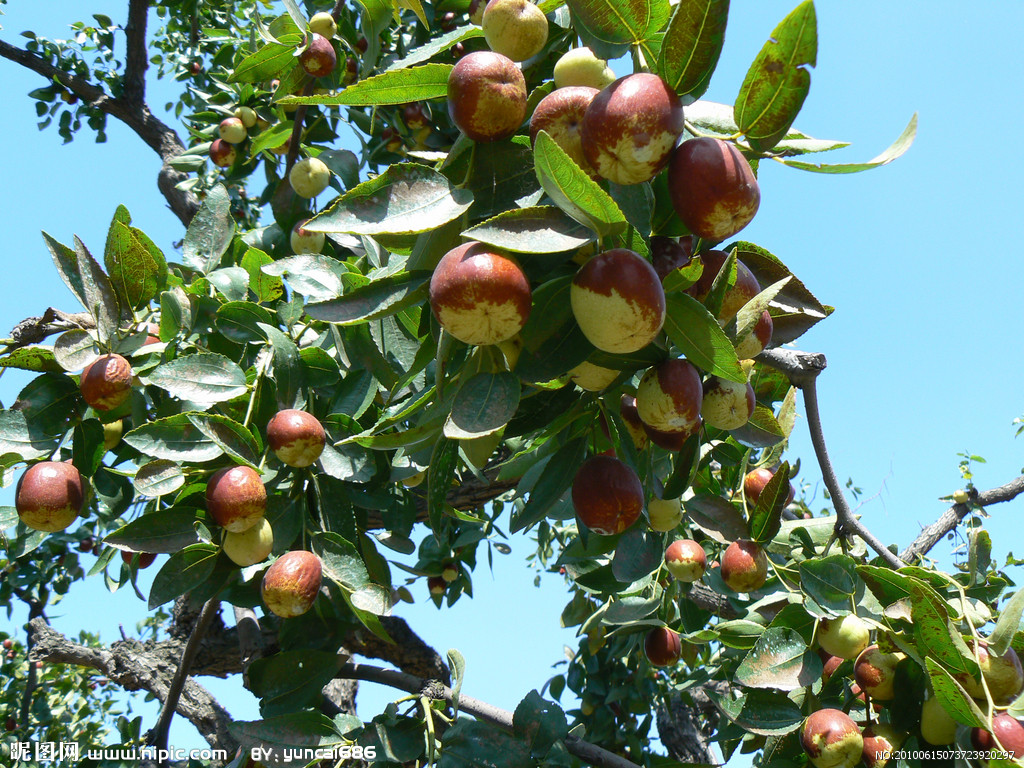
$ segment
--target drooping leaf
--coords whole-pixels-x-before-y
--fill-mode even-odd
[[[692,523],[709,536],[720,543],[726,543],[747,538],[749,534],[747,524],[743,517],[731,503],[718,496],[698,495],[684,502],[688,518]]]
[[[751,539],[759,543],[767,543],[773,539],[780,529],[783,511],[787,501],[790,485],[790,467],[788,462],[784,462],[774,474],[772,478],[765,486],[759,495],[754,509],[750,511],[750,525]]]
[[[534,149],[534,165],[537,176],[544,190],[561,210],[574,219],[603,237],[624,232],[628,221],[613,199],[571,159],[568,155],[545,131],[541,131],[537,137]]]
[[[278,403],[283,408],[297,407],[300,390],[305,383],[297,345],[275,325],[261,324],[261,328],[266,335],[273,353],[271,373],[276,386]]]
[[[885,165],[902,156],[911,146],[916,136],[917,124],[917,114],[915,113],[902,133],[889,147],[876,157],[864,163],[842,163],[836,164],[814,163],[785,159],[780,160],[783,164],[802,170],[822,173],[837,174],[854,173],[872,169]]]
[[[612,573],[618,581],[628,584],[637,581],[653,572],[664,562],[664,545],[661,535],[649,530],[645,525],[634,525],[622,534],[616,547],[612,563]]]
[[[371,236],[415,234],[428,231],[455,219],[464,213],[472,203],[472,195],[467,190],[456,188],[443,175],[428,167],[412,163],[392,165],[382,174],[358,185],[339,198],[328,209],[307,222],[305,228],[313,232],[346,233]]]
[[[734,105],[735,122],[754,148],[763,151],[769,150],[787,134],[802,106],[810,87],[810,74],[807,68],[815,66],[817,50],[816,17],[813,0],[805,0],[776,27],[748,71]]]
[[[447,97],[447,82],[454,65],[434,63],[408,68],[389,71],[364,79],[337,92],[307,96],[290,96],[280,99],[278,103],[285,105],[359,106],[379,106],[396,105]]]
[[[226,416],[206,413],[187,413],[190,422],[225,452],[235,460],[256,469],[261,447],[251,431],[243,425]]]
[[[698,98],[707,90],[711,76],[715,69],[723,46],[730,0],[699,0],[695,2],[678,3],[664,36],[659,56],[659,74],[678,95]]]
[[[856,562],[848,555],[831,555],[826,557],[808,559],[799,564],[800,585],[808,600],[805,606],[808,612],[820,618],[832,618],[849,613],[852,599],[857,589]]]
[[[960,635],[951,622],[944,602],[932,589],[917,579],[910,581],[914,635],[918,649],[922,656],[930,656],[952,673],[976,677],[979,673],[978,665]]]
[[[955,678],[933,658],[927,657],[924,659],[935,696],[939,699],[944,709],[959,722],[969,727],[986,728],[988,724],[988,719],[980,708]]]
[[[708,694],[714,704],[726,718],[748,732],[768,736],[781,736],[796,730],[803,721],[804,717],[798,705],[781,693],[759,689],[755,689],[734,698],[727,694],[719,694],[713,691]]]
[[[586,439],[576,437],[560,447],[548,461],[530,492],[527,501],[522,510],[513,513],[510,529],[514,533],[524,529],[543,519],[551,506],[569,489],[586,452]]]

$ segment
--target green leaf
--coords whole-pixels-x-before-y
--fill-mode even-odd
[[[203,405],[210,405],[240,396],[248,391],[245,374],[234,361],[220,354],[192,354],[163,363],[151,372],[149,376],[151,382],[179,399]]]
[[[517,705],[513,717],[513,733],[529,745],[531,757],[543,758],[557,741],[564,739],[568,732],[568,724],[564,712],[556,703],[544,700],[537,691],[533,690]]]
[[[17,399],[18,408],[33,427],[43,432],[54,434],[64,433],[70,426],[69,419],[73,417],[77,418],[82,406],[78,385],[70,377],[63,373],[46,373],[38,376],[30,381],[19,393]]]
[[[185,265],[199,273],[204,274],[214,269],[229,246],[235,233],[235,223],[230,211],[230,198],[227,191],[223,185],[218,184],[209,191],[200,209],[190,223],[182,247],[182,260]]]
[[[300,359],[307,385],[311,388],[332,387],[340,381],[341,376],[339,364],[329,353],[320,347],[305,347],[300,350]]]
[[[293,289],[312,301],[321,301],[335,298],[342,293],[341,275],[345,272],[344,265],[337,260],[322,254],[302,254],[277,260],[262,267],[262,273],[275,277],[284,277]]]
[[[385,71],[389,72],[407,68],[426,62],[437,54],[450,49],[457,44],[466,40],[483,36],[483,31],[479,26],[469,23],[458,27],[427,42],[412,49],[403,58],[395,60],[388,64]]]
[[[528,254],[560,253],[580,248],[592,240],[592,233],[555,206],[537,206],[506,211],[464,231],[462,237],[482,242],[507,251]]]
[[[472,195],[466,190],[454,187],[445,176],[427,166],[411,163],[391,165],[384,173],[358,185],[340,197],[325,211],[310,220],[304,227],[312,232],[347,233],[372,236],[386,234],[415,234],[432,230],[461,216],[472,205]]]
[[[933,658],[925,657],[925,662],[934,693],[948,713],[960,723],[969,727],[988,728],[988,719],[984,713],[956,679]]]
[[[1004,655],[1011,646],[1011,642],[1019,628],[1022,615],[1024,611],[1024,588],[1016,592],[1003,607],[995,627],[988,638],[989,654],[995,657]]]
[[[822,677],[823,664],[817,653],[809,649],[802,636],[793,628],[769,627],[758,638],[754,646],[743,659],[735,673],[736,681],[749,688],[764,688],[791,691],[810,686]]]
[[[659,56],[659,74],[678,95],[699,98],[706,91],[722,50],[729,8],[729,0],[697,0],[678,3],[665,34]]]
[[[264,272],[261,268],[274,262],[273,258],[266,253],[256,248],[249,248],[242,258],[241,265],[249,273],[249,287],[258,302],[268,302],[273,301],[281,297],[283,293],[283,285],[281,280]]]
[[[144,233],[131,226],[131,218],[126,208],[119,206],[108,232],[104,255],[104,261],[114,289],[120,301],[125,307],[136,308],[143,306],[159,295],[166,285],[168,273],[167,265],[162,253]]]
[[[191,423],[205,436],[214,442],[224,452],[237,461],[256,469],[259,456],[262,451],[260,444],[248,428],[226,416],[202,413],[187,413],[186,415]]]
[[[450,64],[433,63],[409,68],[389,71],[364,79],[335,93],[310,96],[290,96],[282,98],[277,102],[283,105],[363,106],[378,106],[397,105],[434,99],[446,98],[448,78],[453,68]]]
[[[949,619],[945,604],[933,589],[914,578],[910,583],[914,635],[918,650],[922,656],[930,656],[954,674],[976,677],[979,673],[978,665],[962,638]]]
[[[92,478],[102,464],[103,457],[107,451],[104,445],[104,427],[98,419],[85,419],[75,426],[73,433],[72,460],[74,465],[83,476]]]
[[[72,293],[79,301],[83,307],[88,308],[89,304],[78,266],[78,256],[74,250],[61,243],[44,231],[42,235],[59,275]]]
[[[763,448],[774,446],[783,442],[786,438],[785,432],[779,424],[771,410],[759,403],[745,425],[729,431],[737,442],[748,447]]]
[[[56,446],[57,436],[46,434],[37,424],[29,422],[24,412],[20,410],[1,410],[0,415],[0,456],[7,454],[15,454],[25,461],[30,461],[48,455]]]
[[[810,87],[810,74],[807,68],[815,66],[817,50],[816,15],[813,0],[805,0],[776,27],[748,71],[734,105],[735,120],[740,130],[756,150],[769,151],[789,130],[802,106]]]
[[[605,43],[614,45],[640,43],[652,35],[668,17],[668,0],[565,0],[571,11],[574,26],[582,25],[591,36]]]
[[[664,544],[662,535],[649,530],[645,525],[635,525],[622,534],[617,544],[612,562],[612,573],[618,581],[627,584],[637,581],[652,573],[664,562]]]
[[[104,542],[119,549],[132,552],[175,553],[199,541],[196,529],[198,510],[192,507],[169,507],[150,512],[123,526],[107,536]]]
[[[85,307],[95,320],[98,337],[101,342],[107,342],[116,334],[120,318],[120,308],[111,282],[80,239],[76,235],[75,245],[79,275],[85,294]]]
[[[548,461],[530,492],[526,503],[522,509],[513,511],[509,532],[516,533],[544,519],[550,507],[568,491],[586,453],[587,439],[580,437],[571,440],[557,450]]]
[[[229,77],[227,82],[248,83],[258,83],[281,77],[286,71],[296,65],[295,53],[297,45],[301,38],[294,35],[294,44],[276,43],[269,43],[243,59],[235,68]]]
[[[524,346],[513,371],[525,381],[549,381],[564,374],[588,358],[595,350],[580,330],[571,311],[570,296],[572,276],[566,275],[547,281],[532,292],[533,306],[526,324],[520,334]]]
[[[534,165],[537,177],[545,191],[559,208],[572,218],[595,232],[602,238],[624,232],[628,224],[625,216],[613,199],[571,159],[568,155],[544,130],[538,134],[534,148]]]
[[[56,358],[54,348],[33,345],[14,349],[0,360],[0,368],[12,368],[35,372],[49,372],[58,373],[64,370],[74,370],[63,367]]]
[[[371,583],[365,564],[354,544],[337,533],[316,533],[312,540],[312,550],[322,559],[324,575],[336,583],[344,590],[350,594],[365,587]]]
[[[711,691],[707,692],[714,704],[726,718],[748,732],[768,736],[780,736],[793,732],[799,728],[804,718],[798,705],[783,694],[760,689],[756,689],[734,698],[729,693],[721,694]]]
[[[429,524],[435,536],[440,541],[441,522],[448,510],[447,497],[459,462],[457,441],[442,436],[437,439],[432,452],[427,474],[427,503]]]
[[[787,159],[779,160],[784,164],[791,167],[807,171],[834,174],[856,173],[886,165],[901,156],[910,148],[916,136],[917,124],[917,114],[915,113],[901,135],[885,150],[879,155],[865,163],[817,164]]]
[[[190,421],[189,414],[179,414],[151,421],[133,429],[123,437],[124,442],[144,454],[152,457],[193,463],[209,461],[217,458],[223,454],[223,449]]]
[[[323,689],[341,669],[344,657],[337,654],[311,649],[278,652],[271,657],[258,659],[249,666],[247,673],[250,689],[260,700],[261,712],[269,716],[291,713],[316,704],[321,700]]]
[[[398,313],[410,306],[421,304],[427,299],[430,274],[401,272],[401,273],[378,279],[345,293],[342,297],[325,302],[308,304],[305,309],[307,316],[317,320],[345,325],[360,323]]]
[[[704,371],[734,382],[746,382],[746,377],[736,355],[734,346],[710,312],[698,301],[687,294],[675,293],[666,297],[666,317],[664,329],[670,340],[689,361]]]
[[[163,459],[158,459],[145,464],[138,469],[133,482],[136,491],[141,495],[146,497],[155,498],[175,492],[184,485],[185,478],[181,468],[177,463]]]
[[[274,325],[261,324],[261,328],[266,335],[273,353],[272,362],[272,376],[276,386],[278,404],[284,408],[292,408],[299,404],[298,399],[301,389],[305,383],[298,348],[292,340]]]
[[[511,373],[501,372],[497,373],[479,373],[467,380],[456,394],[451,411],[443,430],[446,437],[454,439],[472,439],[493,433],[505,426],[515,413],[519,404],[521,389],[518,378]]]
[[[249,274],[243,267],[227,267],[213,270],[206,276],[209,281],[227,301],[244,301],[248,295]]]
[[[848,555],[832,555],[825,557],[808,559],[799,564],[801,589],[808,598],[805,608],[809,613],[820,618],[832,618],[850,613],[851,600],[857,589],[856,562]]]
[[[781,526],[782,513],[785,507],[788,496],[790,484],[790,467],[788,462],[784,462],[765,486],[759,495],[755,508],[750,511],[750,525],[751,539],[756,542],[764,544],[772,540],[778,532]]]
[[[698,495],[684,502],[687,518],[703,532],[721,544],[747,538],[749,534],[746,521],[733,504],[718,496]]]
[[[212,544],[201,543],[188,546],[182,550],[173,554],[154,577],[150,593],[148,606],[151,610],[176,598],[207,582],[212,574],[219,549]]]
[[[232,342],[243,343],[266,340],[266,335],[260,326],[262,324],[271,324],[274,320],[274,316],[265,308],[255,303],[244,301],[224,303],[217,308],[215,322],[217,330]]]
[[[523,741],[488,723],[481,720],[458,719],[453,726],[446,730],[443,736],[441,757],[437,764],[437,768],[467,768],[471,766],[481,768],[533,768],[536,763],[531,757],[527,744]]]

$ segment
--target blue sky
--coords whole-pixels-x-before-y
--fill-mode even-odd
[[[1018,91],[1024,70],[1019,34],[1024,27],[1024,4],[991,1],[970,11],[964,2],[837,2],[818,2],[819,52],[810,94],[796,126],[815,137],[849,140],[853,147],[819,159],[837,162],[865,161],[884,149],[917,111],[920,135],[910,152],[890,166],[850,177],[811,174],[764,162],[761,167],[762,210],[742,235],[777,254],[835,314],[798,341],[799,348],[827,354],[829,366],[818,382],[826,436],[840,479],[852,478],[864,491],[863,519],[883,540],[905,544],[945,508],[937,498],[961,486],[956,455],[967,450],[989,459],[974,469],[980,489],[1001,484],[1019,475],[1024,464],[1024,441],[1015,438],[1011,421],[1024,413],[1024,313],[1017,238],[1024,159],[1016,146],[1024,110]],[[64,147],[54,131],[37,132],[32,103],[24,94],[43,83],[9,62],[2,62],[7,98],[1,217],[8,290],[0,306],[0,333],[49,306],[78,309],[54,270],[38,232],[44,229],[66,243],[77,233],[93,251],[100,251],[115,206],[126,203],[136,221],[167,253],[183,232],[156,192],[157,157],[116,121],[109,121],[109,143],[95,146],[86,134]],[[557,579],[544,578],[544,589],[533,589],[533,575],[519,564],[531,548],[523,537],[512,540],[513,555],[499,558],[496,580],[478,567],[474,599],[439,613],[426,599],[423,585],[413,591],[421,604],[401,612],[437,650],[458,647],[470,663],[465,692],[508,708],[548,678],[573,635],[557,628],[565,593]],[[773,28],[796,4],[796,0],[734,3],[724,53],[706,98],[731,104],[747,67]],[[81,2],[53,1],[41,15],[35,3],[11,0],[0,37],[15,44],[26,27],[57,37],[80,15]],[[1023,501],[990,509],[996,556],[1024,549],[1014,534]],[[107,598],[92,586],[56,623],[65,632],[96,621],[96,607]],[[132,627],[141,605],[125,591],[100,629],[107,641],[117,637],[117,623]],[[801,415],[790,454],[803,459],[801,478],[821,487]],[[256,717],[251,695],[211,685],[241,717]],[[28,377],[6,374],[0,381],[0,400],[8,407]],[[125,3],[106,1],[85,6],[120,18]],[[180,722],[171,742],[183,747],[199,741]],[[948,565],[950,546],[942,543],[934,552]],[[0,503],[12,504],[10,490],[0,492]],[[159,115],[165,98],[152,99]]]

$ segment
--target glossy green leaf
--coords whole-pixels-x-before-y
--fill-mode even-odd
[[[781,693],[759,689],[755,689],[734,698],[729,694],[719,694],[713,691],[708,694],[716,708],[729,720],[749,732],[767,736],[781,736],[797,730],[803,721],[804,717],[798,705]]]
[[[736,670],[735,680],[748,688],[759,688],[791,691],[810,686],[822,677],[823,663],[818,654],[810,649],[802,636],[795,629],[770,627],[762,633]]]
[[[199,541],[196,531],[197,518],[199,511],[192,507],[178,507],[172,506],[150,512],[139,517],[110,534],[104,539],[105,543],[123,550],[132,552],[175,553]]]
[[[266,340],[266,336],[260,325],[272,323],[274,319],[270,311],[256,303],[244,301],[224,303],[217,308],[215,321],[217,330],[230,340],[237,343],[242,343]]]
[[[414,234],[429,231],[461,216],[472,205],[472,196],[468,191],[454,187],[442,174],[428,167],[412,163],[392,165],[382,174],[358,185],[339,198],[325,211],[307,222],[305,228],[313,232],[348,233],[361,235]]]
[[[244,373],[235,362],[222,355],[214,354],[192,354],[163,363],[151,372],[149,376],[151,382],[179,399],[205,405],[226,401],[244,394],[248,391]]]
[[[304,96],[289,96],[278,100],[282,105],[297,105],[301,104],[331,106],[388,106],[447,97],[447,82],[454,65],[435,63],[389,71],[364,79],[339,91],[320,95]]]
[[[785,433],[770,409],[759,403],[745,425],[729,431],[736,441],[745,446],[756,448],[764,448],[778,445],[786,439]]]
[[[292,288],[311,301],[322,301],[336,298],[342,291],[341,275],[345,272],[344,266],[338,260],[322,254],[302,254],[281,259],[260,268],[263,273],[275,277],[284,277]]]
[[[256,659],[249,667],[247,673],[250,690],[261,699],[261,712],[269,716],[293,712],[320,702],[323,689],[339,671],[344,661],[344,656],[313,649],[282,651],[267,658]]]
[[[929,656],[924,658],[934,694],[938,698],[944,709],[960,723],[969,727],[987,728],[988,719],[980,708],[955,678],[935,660]]]
[[[190,422],[227,454],[238,462],[256,469],[261,451],[261,446],[250,430],[241,424],[226,416],[206,413],[187,413]]]
[[[139,468],[133,480],[133,484],[136,490],[141,496],[155,498],[175,492],[184,485],[185,478],[181,468],[177,463],[168,460],[160,459],[146,463]]]
[[[526,254],[557,253],[580,248],[592,240],[591,232],[554,206],[537,206],[525,208],[517,208],[500,214],[464,231],[463,237],[482,242],[507,251]]]
[[[541,185],[557,206],[569,216],[603,237],[620,233],[626,230],[627,222],[625,216],[611,197],[572,160],[545,131],[541,131],[537,137],[534,149],[534,167]]]
[[[664,329],[670,340],[687,359],[702,370],[733,382],[746,382],[746,377],[736,355],[734,346],[710,312],[698,301],[687,294],[677,293],[666,297],[667,310]]]
[[[790,485],[790,467],[788,461],[782,464],[762,490],[753,509],[750,510],[750,532],[752,540],[762,544],[772,540],[778,532],[781,526],[782,515],[788,496]]]
[[[703,532],[719,543],[725,543],[748,538],[749,534],[747,523],[743,517],[731,503],[718,496],[698,495],[684,502],[687,518]]]
[[[60,372],[64,370],[70,370],[63,367],[56,358],[54,348],[32,345],[15,349],[0,359],[0,368],[12,368],[35,372]]]
[[[637,581],[654,572],[664,562],[664,544],[662,534],[651,531],[643,524],[633,526],[622,534],[617,544],[612,562],[612,573],[618,581],[628,584]]]
[[[575,24],[582,25],[590,35],[603,42],[611,44],[629,44],[642,42],[656,32],[668,17],[669,9],[668,0],[567,0]]]
[[[587,441],[581,437],[571,440],[559,448],[546,464],[537,481],[529,493],[527,501],[523,508],[513,513],[509,531],[514,533],[524,529],[542,520],[551,506],[569,489],[586,452]]]
[[[453,402],[452,410],[444,427],[444,436],[454,439],[471,439],[493,433],[505,426],[515,413],[519,403],[521,390],[518,378],[511,373],[500,372],[496,373],[479,373],[469,379],[458,391]]]
[[[72,462],[82,475],[90,478],[95,474],[102,464],[102,460],[107,451],[104,445],[104,427],[98,419],[85,419],[75,426],[73,431]]]
[[[914,635],[918,650],[922,656],[929,656],[941,664],[953,674],[965,674],[973,677],[979,674],[978,665],[962,638],[949,619],[945,604],[937,594],[923,583],[915,579],[910,582]]]
[[[1010,648],[1015,635],[1019,629],[1021,618],[1024,613],[1024,589],[1020,589],[1004,604],[1000,612],[999,619],[996,624],[988,639],[989,653],[994,656],[1002,656]]]
[[[723,47],[730,0],[697,0],[690,2],[681,2],[676,7],[666,31],[659,55],[659,74],[678,95],[699,98],[707,89]]]
[[[212,544],[200,543],[188,546],[172,555],[155,576],[151,587],[148,605],[151,610],[172,600],[206,583],[212,574],[219,549]]]
[[[22,410],[0,410],[0,456],[7,454],[16,454],[24,460],[29,461],[45,456],[56,448],[57,436],[46,434],[37,424],[29,422]]]
[[[423,303],[427,299],[429,274],[403,272],[370,282],[351,291],[347,291],[338,299],[306,305],[306,314],[313,319],[344,325],[364,322],[397,313],[410,306]]]
[[[124,435],[123,440],[129,445],[144,454],[158,459],[168,459],[174,461],[203,462],[218,458],[223,452],[222,448],[193,424],[187,414],[177,414],[140,425]]]
[[[78,386],[72,378],[63,373],[46,373],[33,378],[18,394],[17,400],[18,408],[33,427],[49,434],[63,433],[71,426],[70,419],[77,416],[83,406]]]
[[[229,246],[235,233],[235,223],[230,211],[231,205],[229,194],[223,185],[218,184],[209,191],[200,209],[190,223],[182,247],[182,261],[185,265],[198,272],[204,274],[214,269]]]
[[[848,555],[832,555],[806,560],[799,564],[800,587],[809,599],[805,606],[808,612],[820,618],[831,618],[848,614],[851,609],[851,600],[857,589],[856,562]]]
[[[564,739],[568,732],[568,722],[562,709],[555,703],[543,699],[537,691],[533,690],[516,706],[513,718],[513,733],[529,746],[531,756],[542,759],[557,741]]]
[[[111,282],[81,240],[76,236],[74,240],[80,279],[85,295],[85,307],[95,320],[97,334],[101,342],[107,342],[115,336],[120,320],[120,309],[115,291]]]
[[[58,273],[65,284],[84,308],[89,306],[79,269],[78,256],[74,250],[61,243],[44,231],[42,235]]]
[[[266,44],[243,59],[234,70],[228,80],[229,82],[248,83],[258,83],[281,77],[286,71],[296,65],[296,46],[302,39],[297,34],[289,40],[293,44],[287,44],[283,42]]]
[[[156,298],[166,285],[168,270],[163,254],[141,230],[130,226],[131,218],[126,208],[120,205],[108,231],[104,255],[104,262],[114,289],[121,303],[126,307],[137,308]]]
[[[354,545],[338,533],[316,533],[312,540],[313,551],[322,559],[324,576],[335,582],[350,594],[370,584],[370,579],[362,558]]]
[[[438,438],[433,450],[427,473],[427,501],[429,524],[437,538],[440,533],[442,519],[449,511],[447,497],[459,463],[458,442],[442,436]]]
[[[443,751],[436,768],[465,768],[472,766],[495,768],[531,768],[536,764],[530,753],[527,743],[482,720],[470,720],[462,718],[446,731],[442,738]]]
[[[734,105],[735,120],[740,130],[756,150],[767,151],[785,136],[798,114],[809,91],[811,78],[808,68],[815,66],[817,51],[816,15],[813,0],[805,0],[776,27],[748,71]]]
[[[305,384],[297,344],[275,325],[266,324],[260,326],[267,336],[272,353],[271,373],[276,387],[278,404],[283,408],[293,408],[299,405],[300,390]]]

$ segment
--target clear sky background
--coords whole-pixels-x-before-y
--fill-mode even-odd
[[[1024,3],[902,2],[818,2],[819,53],[809,97],[796,125],[811,136],[850,141],[852,148],[816,157],[825,162],[859,162],[875,156],[900,134],[913,112],[919,113],[919,137],[910,152],[890,166],[851,176],[825,176],[762,163],[760,213],[741,235],[780,256],[823,302],[837,307],[835,314],[797,342],[801,349],[827,354],[829,366],[818,382],[825,432],[838,475],[864,489],[863,520],[885,541],[905,545],[946,507],[937,498],[960,487],[957,453],[969,451],[989,460],[975,468],[977,486],[984,490],[1018,477],[1024,465],[1024,439],[1014,439],[1013,419],[1024,414],[1024,315],[1018,238],[1024,161],[1017,145],[1024,112],[1018,89],[1024,73]],[[57,274],[39,234],[43,228],[65,243],[76,233],[95,252],[101,251],[111,216],[121,202],[171,259],[183,232],[156,189],[157,156],[129,131],[110,119],[108,144],[95,145],[86,132],[66,147],[53,129],[38,133],[29,91],[43,84],[39,77],[2,60],[5,100],[0,226],[6,291],[0,305],[0,334],[49,306],[78,310]],[[557,627],[566,592],[557,577],[546,576],[537,590],[523,560],[533,547],[520,535],[508,557],[498,556],[493,580],[484,565],[475,572],[475,599],[438,613],[421,583],[413,589],[419,604],[398,611],[439,652],[457,646],[469,661],[465,692],[509,709],[549,677],[573,634]],[[732,104],[747,67],[775,26],[796,4],[796,0],[734,3],[723,56],[706,98]],[[124,20],[126,2],[52,0],[46,4],[10,0],[1,38],[18,45],[23,28],[58,38],[88,10]],[[53,612],[57,628],[69,633],[87,625],[112,642],[121,623],[130,630],[144,606],[127,590],[111,601],[100,584],[92,584]],[[1024,501],[991,508],[990,527],[997,557],[1024,550],[1018,521]],[[821,508],[820,480],[801,416],[790,456],[803,458],[801,477],[818,492],[813,507]],[[257,718],[256,701],[238,686],[211,682],[210,687],[239,719]],[[7,372],[0,381],[0,401],[8,407],[30,377]],[[179,718],[171,740],[177,746],[203,745],[193,730]],[[364,686],[363,714],[373,714],[392,695]],[[166,100],[158,86],[150,101],[159,116]],[[943,543],[934,552],[948,568],[951,546]],[[0,491],[0,504],[13,504],[11,489]]]

